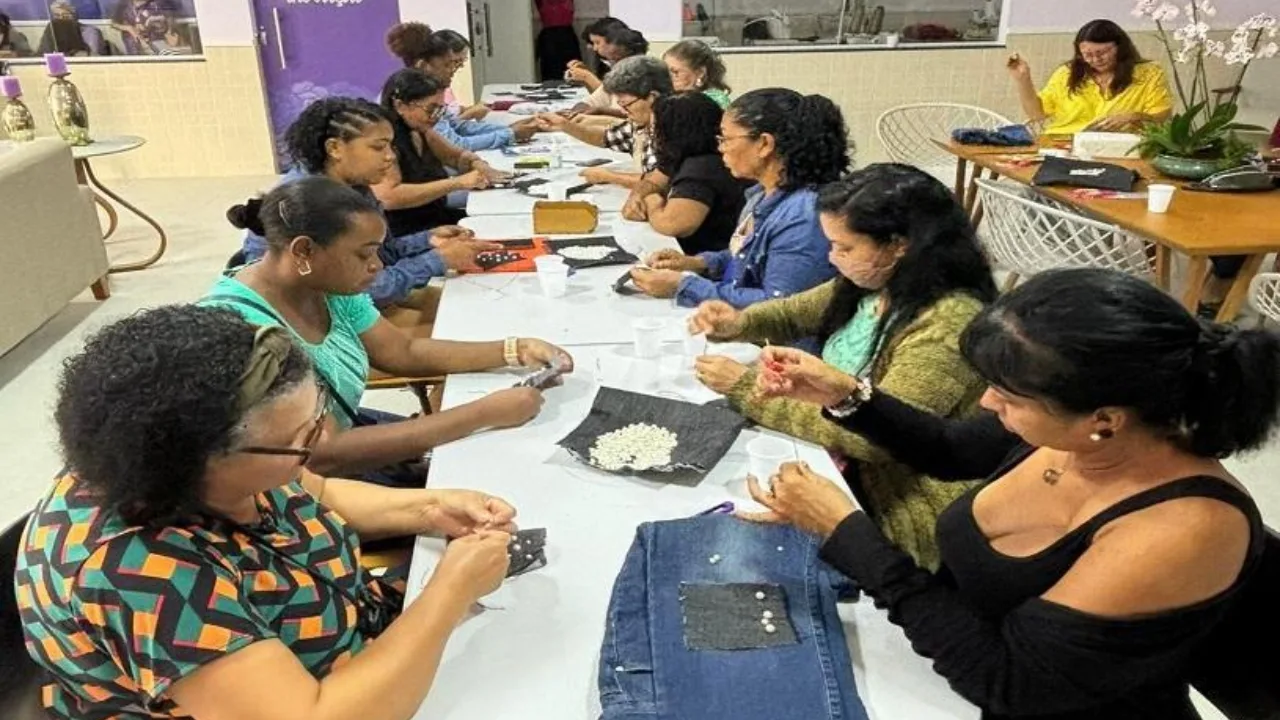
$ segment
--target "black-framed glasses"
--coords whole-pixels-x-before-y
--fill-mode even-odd
[[[300,458],[300,464],[306,464],[314,452],[315,447],[322,435],[329,412],[329,394],[327,388],[321,383],[318,388],[318,410],[311,427],[301,447],[265,446],[251,446],[240,448],[235,452],[246,454],[274,456],[292,456]]]
[[[729,136],[721,135],[716,135],[716,140],[717,146],[722,147],[730,141],[745,138],[752,139],[755,137],[751,134],[747,133],[743,134]]]

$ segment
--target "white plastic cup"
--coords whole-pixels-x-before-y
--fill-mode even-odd
[[[795,460],[795,448],[792,442],[769,436],[759,436],[748,442],[746,448],[748,455],[750,472],[765,489],[772,490],[772,477],[778,472],[781,464]]]
[[[665,322],[658,318],[641,318],[633,321],[632,326],[634,334],[634,349],[636,358],[656,358],[661,355],[663,335],[665,328]]]
[[[708,344],[708,340],[705,333],[700,333],[695,335],[686,335],[683,340],[683,347],[684,355],[691,363],[696,358],[706,354]]]
[[[547,196],[548,200],[562,202],[567,200],[567,196],[568,186],[563,183],[549,183],[547,186]]]
[[[563,297],[567,292],[567,281],[569,268],[565,263],[563,257],[556,255],[545,255],[534,258],[534,263],[541,288],[545,296],[552,298]]]
[[[900,35],[896,33],[891,33],[886,35],[884,41],[885,46],[889,48],[896,48],[900,42]]]
[[[1167,184],[1151,184],[1148,188],[1147,208],[1149,212],[1162,214],[1168,211],[1177,188],[1176,186]]]

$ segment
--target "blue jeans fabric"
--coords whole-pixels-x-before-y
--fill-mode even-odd
[[[785,717],[809,720],[866,720],[866,713],[856,691],[848,649],[837,610],[837,599],[853,591],[853,583],[819,560],[817,539],[792,527],[749,523],[729,516],[717,515],[641,525],[613,588],[598,677],[604,720],[778,720]],[[764,649],[712,651],[688,650],[684,638],[681,584],[764,583],[780,585],[787,594],[788,618],[800,643]]]

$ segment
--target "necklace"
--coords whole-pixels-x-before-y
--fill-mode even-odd
[[[1060,467],[1049,467],[1044,470],[1042,474],[1042,478],[1045,483],[1051,486],[1055,486],[1061,479],[1067,470],[1070,463],[1070,455],[1064,461]]]

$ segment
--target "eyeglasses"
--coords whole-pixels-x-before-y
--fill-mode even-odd
[[[638,97],[626,103],[618,102],[618,107],[625,112],[638,103],[648,100],[650,98],[642,97]]]
[[[730,141],[734,140],[747,138],[753,140],[754,136],[750,134],[740,134],[731,136],[717,135],[716,140],[718,147],[722,147]]]
[[[444,116],[446,109],[443,105],[433,105],[424,100],[411,103],[406,103],[411,107],[415,108],[422,111],[427,114],[428,120],[433,124],[437,122]]]
[[[329,411],[329,392],[324,385],[320,384],[318,388],[318,409],[312,425],[301,447],[257,446],[250,446],[239,449],[235,452],[246,454],[272,456],[294,456],[300,458],[299,463],[305,465],[309,460],[323,432]]]
[[[1087,61],[1104,60],[1114,55],[1117,51],[1117,47],[1111,47],[1095,52],[1081,52],[1081,58]]]

